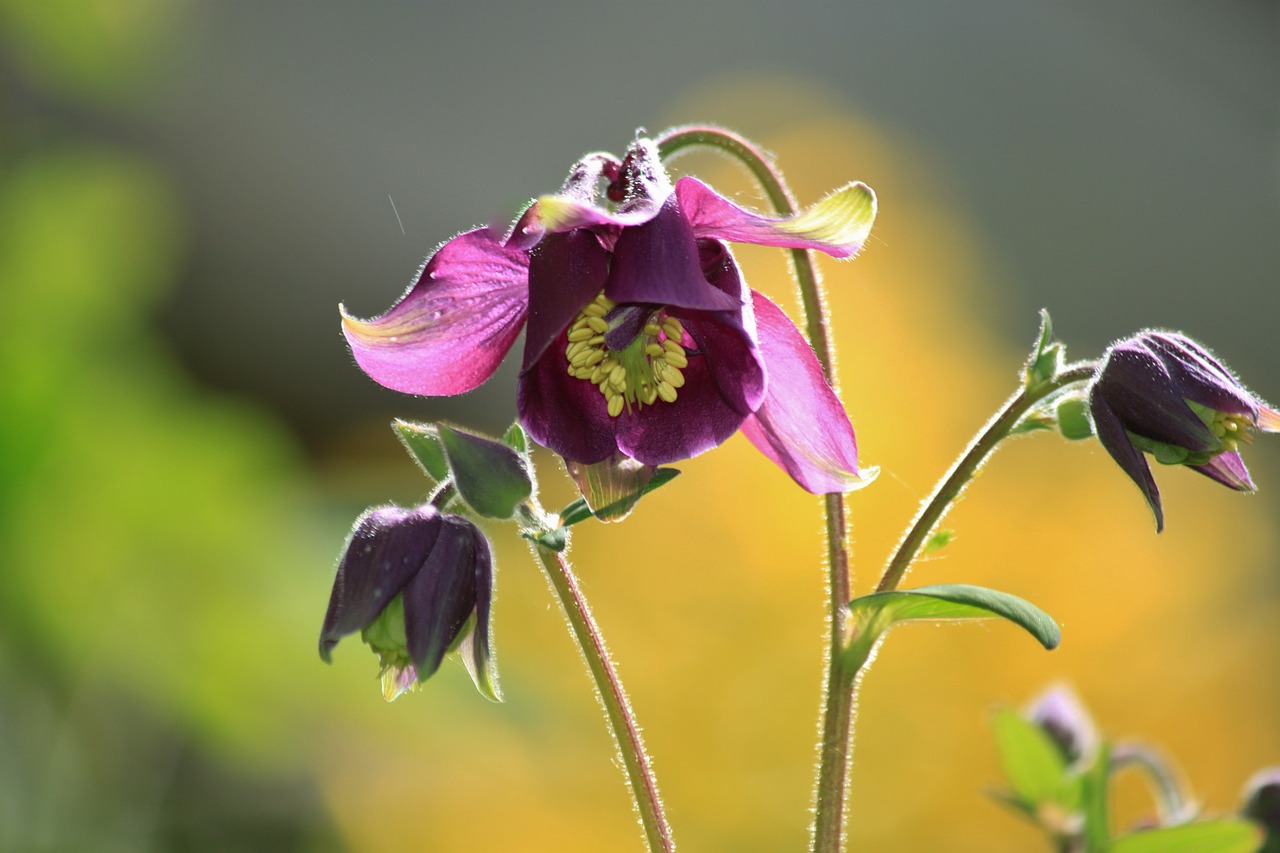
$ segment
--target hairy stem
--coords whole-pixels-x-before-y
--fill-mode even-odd
[[[912,522],[889,561],[876,591],[882,592],[896,589],[929,533],[943,517],[992,452],[1036,403],[1070,385],[1087,381],[1093,377],[1097,367],[1094,362],[1082,362],[1068,366],[1049,380],[1033,388],[1024,388],[1015,393],[978,434],[946,475],[941,479]]]
[[[810,837],[814,853],[838,853],[843,847],[846,788],[850,762],[850,736],[852,725],[856,670],[841,662],[851,588],[844,495],[828,494],[824,500],[827,542],[829,610],[821,740],[814,821]],[[672,129],[657,140],[660,157],[666,160],[693,146],[715,147],[738,160],[751,172],[780,216],[795,214],[794,198],[768,156],[745,138],[724,129],[704,126],[690,126]],[[810,251],[797,249],[790,251],[802,305],[806,334],[830,384],[835,388],[834,359],[820,282]]]
[[[571,632],[588,667],[624,766],[634,803],[643,827],[650,853],[671,853],[675,848],[672,832],[667,822],[656,783],[635,717],[616,671],[609,657],[603,638],[568,562],[561,553],[534,542],[532,546],[568,621]]]

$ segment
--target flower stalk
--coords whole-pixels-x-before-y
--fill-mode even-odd
[[[543,569],[569,624],[571,632],[588,668],[624,766],[635,807],[639,815],[650,853],[670,853],[675,850],[673,835],[666,819],[656,782],[633,711],[607,650],[604,640],[570,566],[564,555],[537,542],[530,542],[535,556]]]
[[[1081,362],[1066,367],[1044,383],[1022,389],[1013,395],[973,440],[946,475],[941,479],[908,528],[887,565],[875,592],[883,592],[896,589],[930,532],[939,522],[1001,441],[1008,437],[1021,420],[1038,402],[1070,385],[1090,381],[1096,373],[1097,363]]]
[[[852,726],[855,679],[863,661],[849,661],[843,653],[851,586],[845,503],[842,493],[827,493],[824,498],[829,595],[827,665],[814,824],[812,828],[812,848],[815,853],[834,853],[842,849],[844,836],[844,809],[850,760],[850,735]],[[708,146],[720,149],[741,162],[755,178],[779,215],[793,215],[797,205],[784,181],[765,154],[745,138],[723,129],[701,125],[674,129],[657,140],[660,157],[666,161],[689,147]],[[834,358],[819,277],[808,250],[792,249],[790,253],[801,299],[806,337],[833,389],[837,388],[834,372]]]

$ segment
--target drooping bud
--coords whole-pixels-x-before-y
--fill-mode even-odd
[[[1076,764],[1089,759],[1096,751],[1100,742],[1096,727],[1091,717],[1073,691],[1065,685],[1057,685],[1047,689],[1033,700],[1025,711],[1025,716],[1045,732],[1058,748],[1068,764]]]

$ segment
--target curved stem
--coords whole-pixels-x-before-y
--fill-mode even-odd
[[[1069,385],[1091,380],[1098,365],[1093,362],[1081,362],[1066,367],[1049,380],[1031,389],[1025,388],[1014,394],[975,438],[946,475],[940,480],[931,496],[924,502],[889,561],[876,592],[895,590],[929,533],[946,513],[998,444],[1007,437],[1023,416],[1038,402]]]
[[[838,493],[825,495],[829,600],[827,662],[815,814],[811,840],[814,853],[835,853],[842,849],[844,837],[844,808],[850,760],[850,735],[852,724],[856,668],[841,662],[851,590],[844,496]],[[780,216],[792,215],[796,209],[794,199],[767,155],[746,139],[724,129],[700,125],[671,129],[657,140],[660,158],[668,160],[691,146],[715,147],[737,159],[751,172]],[[832,387],[836,388],[833,353],[819,278],[809,250],[790,250],[801,300],[807,337]]]
[[[603,638],[567,560],[562,554],[536,542],[531,545],[568,620],[571,631],[591,674],[599,700],[605,711],[618,751],[621,755],[633,798],[651,853],[671,853],[675,848],[673,837],[665,816],[656,783],[638,726],[623,687],[610,659]]]

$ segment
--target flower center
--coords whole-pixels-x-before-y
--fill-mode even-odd
[[[677,390],[686,383],[681,370],[689,365],[684,343],[686,333],[679,319],[667,314],[665,307],[655,310],[630,305],[619,307],[602,292],[577,315],[569,327],[566,355],[569,375],[594,383],[605,398],[609,415],[617,418],[622,411],[654,404],[659,400],[672,404],[677,398]],[[606,341],[607,333],[637,319],[639,331],[619,349],[611,348]],[[637,311],[648,315],[637,318]]]

